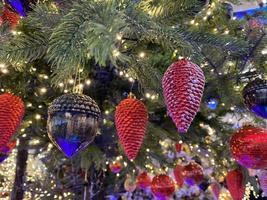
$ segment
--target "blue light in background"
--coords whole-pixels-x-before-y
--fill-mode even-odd
[[[212,110],[218,109],[217,108],[218,104],[218,100],[216,99],[210,99],[207,103],[207,107]]]

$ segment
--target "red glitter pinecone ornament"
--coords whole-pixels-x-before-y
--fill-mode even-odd
[[[18,14],[12,11],[7,7],[5,6],[3,9],[2,13],[0,17],[0,27],[3,23],[8,22],[11,27],[12,28],[14,29],[17,25],[19,23],[20,17]]]
[[[205,78],[203,72],[199,66],[185,59],[183,59],[174,63],[169,67],[165,73],[162,81],[163,91],[165,101],[167,108],[169,114],[176,126],[179,132],[183,133],[187,131],[196,114],[198,111],[200,105],[205,83]]]
[[[239,170],[233,170],[229,172],[228,173],[226,177],[226,183],[229,191],[233,199],[234,200],[242,200],[242,199],[244,196],[245,191],[245,187],[243,185],[243,175],[241,171]]]
[[[13,134],[15,134],[17,129],[20,124],[21,121],[24,114],[24,105],[21,99],[13,94],[6,93],[1,95],[0,96],[0,147],[5,146],[7,145]]]
[[[148,112],[145,106],[141,101],[136,99],[131,95],[127,99],[123,100],[117,107],[115,113],[115,123],[120,142],[127,156],[130,160],[134,160],[136,157],[141,146],[142,145],[148,122]]]
[[[238,163],[245,167],[255,169],[263,169],[267,168],[267,130],[262,128],[246,125],[241,129],[234,133],[230,141],[230,150],[233,157]]]

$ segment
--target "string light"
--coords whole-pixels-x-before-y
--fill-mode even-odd
[[[47,91],[48,90],[44,87],[42,88],[40,88],[40,92],[41,94],[45,94]]]

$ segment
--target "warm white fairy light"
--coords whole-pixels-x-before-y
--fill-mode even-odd
[[[69,78],[68,83],[72,85],[72,83],[73,85],[75,81],[74,80],[74,79],[70,79]]]
[[[85,82],[85,83],[88,87],[91,83],[91,80],[87,79]]]
[[[41,94],[45,94],[47,91],[48,90],[44,87],[42,87],[41,89],[40,87],[40,92]]]
[[[36,114],[35,117],[36,120],[40,120],[41,119],[41,115],[40,114]]]
[[[145,52],[140,52],[139,55],[140,58],[144,58],[146,56]]]

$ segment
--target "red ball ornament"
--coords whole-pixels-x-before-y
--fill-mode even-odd
[[[120,172],[122,169],[122,164],[119,162],[113,162],[109,164],[109,166],[110,170],[114,173],[120,173]]]
[[[165,102],[169,114],[176,126],[179,132],[183,133],[187,131],[195,116],[198,111],[203,93],[205,81],[205,78],[203,72],[199,66],[185,59],[183,59],[174,63],[169,67],[165,73],[162,81],[163,91]]]
[[[20,124],[21,121],[24,114],[24,105],[21,99],[13,94],[6,93],[1,95],[0,96],[0,147],[6,146],[10,140],[13,135],[15,134],[17,129]]]
[[[232,135],[230,142],[230,150],[233,157],[237,162],[245,167],[255,169],[265,169],[267,166],[267,131],[266,129],[250,126],[245,126]]]
[[[143,172],[139,174],[137,178],[137,182],[136,182],[138,187],[142,189],[146,189],[150,187],[151,183],[151,179],[149,175],[148,176],[147,172]]]
[[[182,144],[178,143],[176,143],[175,146],[176,152],[179,153],[182,151]]]
[[[229,172],[228,173],[226,177],[226,183],[229,191],[233,199],[234,200],[242,200],[243,197],[245,192],[245,189],[243,185],[243,175],[241,171],[239,170],[233,170]]]
[[[180,165],[176,165],[176,166],[173,171],[174,175],[177,185],[179,185],[181,188],[184,182],[184,178],[182,174],[183,168],[184,167]]]
[[[134,160],[136,157],[141,146],[142,145],[148,122],[148,112],[145,106],[141,101],[131,97],[122,101],[117,107],[115,113],[115,123],[119,138],[121,144],[127,156],[130,160]]]
[[[151,189],[154,195],[158,198],[163,200],[170,196],[174,193],[175,189],[175,184],[173,180],[167,175],[161,174],[162,175],[155,176],[152,181],[151,185]]]
[[[202,167],[198,164],[194,162],[190,162],[188,165],[182,166],[176,166],[174,173],[177,183],[181,186],[184,182],[189,185],[191,186],[197,184],[203,180],[204,176]]]
[[[16,13],[12,11],[7,7],[5,6],[3,9],[2,13],[0,19],[1,17],[0,23],[0,27],[3,23],[8,22],[12,29],[14,29],[16,27],[19,22],[20,18],[20,16]]]

